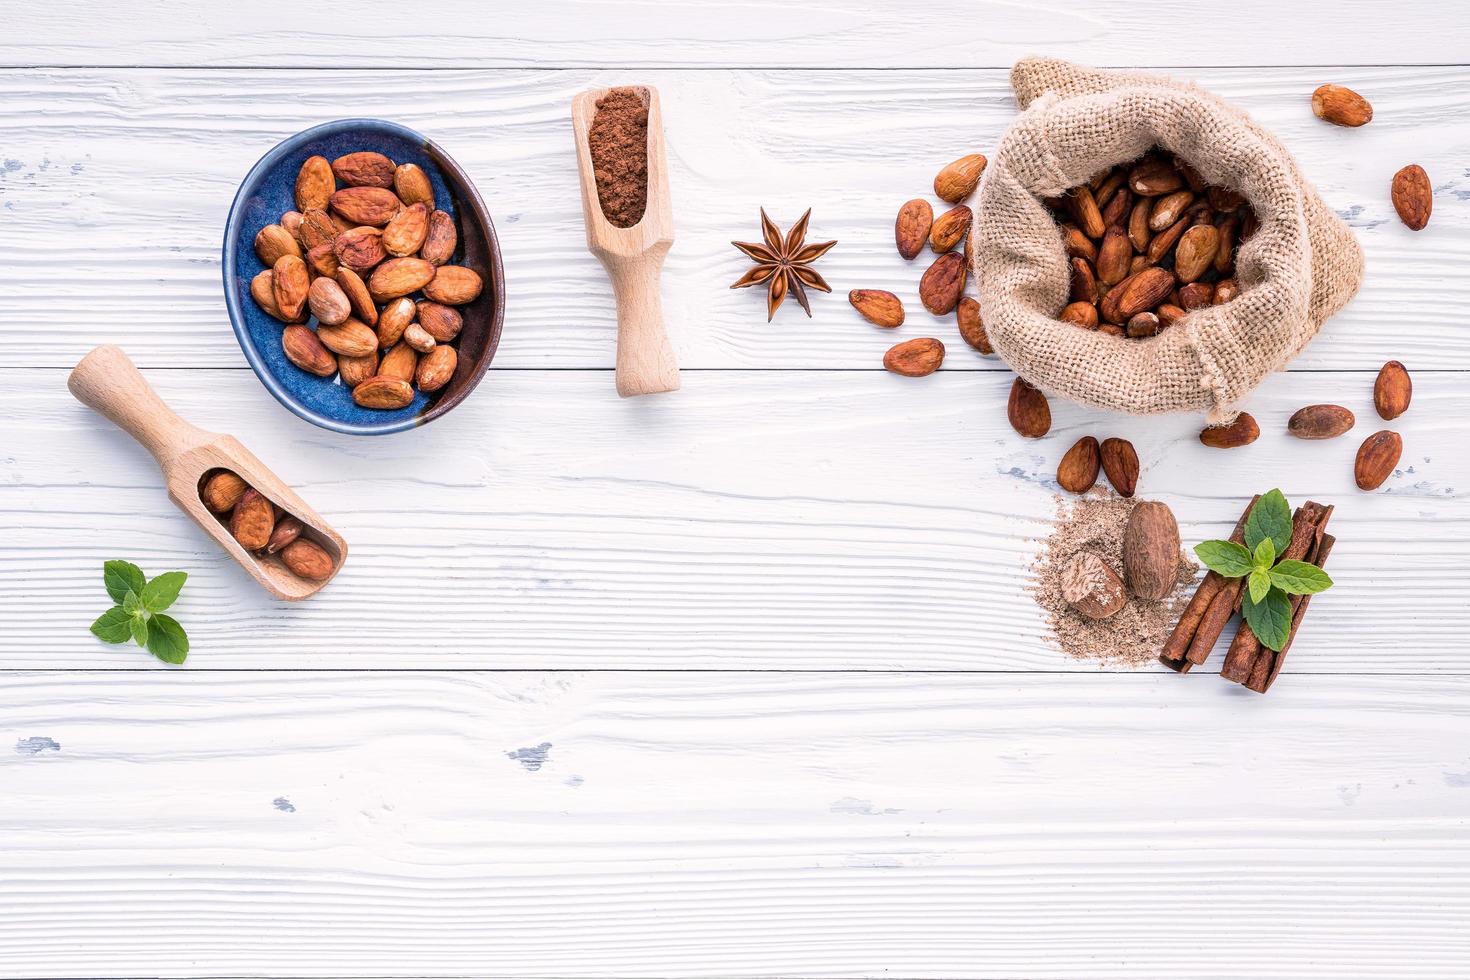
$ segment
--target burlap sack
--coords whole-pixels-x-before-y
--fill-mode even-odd
[[[1327,207],[1277,140],[1243,113],[1195,86],[1144,73],[1095,70],[1055,60],[1034,58],[1018,62],[1010,79],[1023,111],[1005,134],[981,181],[975,226],[974,268],[983,318],[992,346],[1021,376],[1042,389],[1095,407],[1135,414],[1205,409],[1213,422],[1229,420],[1266,375],[1285,366],[1356,292],[1364,269],[1361,248],[1347,226]],[[1260,221],[1260,228],[1239,250],[1235,275],[1242,292],[1233,302],[1192,312],[1158,335],[1146,340],[1111,337],[1054,319],[1069,297],[1070,271],[1055,221],[1039,198],[1058,196],[1111,166],[1136,159],[1157,145],[1189,162],[1207,182],[1243,193]]]

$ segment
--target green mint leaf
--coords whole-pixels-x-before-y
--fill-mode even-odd
[[[149,633],[149,623],[145,614],[140,612],[130,615],[130,627],[131,633],[138,646],[142,647],[147,645]]]
[[[1273,585],[1288,594],[1299,595],[1314,594],[1323,591],[1332,586],[1332,581],[1325,571],[1308,562],[1293,560],[1283,560],[1270,570],[1270,578]]]
[[[176,600],[187,576],[183,571],[177,571],[162,574],[150,580],[140,593],[143,606],[151,612],[160,612],[170,607]]]
[[[120,560],[113,560],[104,562],[104,584],[113,602],[121,604],[127,592],[141,593],[145,586],[145,575],[139,567],[129,562]]]
[[[1249,513],[1245,529],[1246,546],[1254,552],[1262,539],[1271,538],[1277,555],[1283,554],[1289,546],[1292,534],[1292,517],[1289,504],[1279,489],[1273,489],[1261,497]]]
[[[1221,540],[1212,540],[1203,542],[1195,547],[1194,552],[1208,568],[1227,578],[1236,578],[1249,574],[1253,569],[1252,555],[1241,545],[1233,542]]]
[[[1253,558],[1254,569],[1263,572],[1269,571],[1275,562],[1276,555],[1274,542],[1269,536],[1259,542],[1254,551]]]
[[[131,616],[120,606],[113,606],[99,617],[91,626],[91,632],[105,642],[114,644],[125,643],[131,636]]]
[[[148,650],[160,660],[172,664],[182,664],[187,656],[189,645],[187,636],[181,625],[169,615],[156,614],[151,617],[147,641]]]
[[[1248,595],[1242,598],[1242,613],[1258,640],[1267,647],[1278,652],[1285,646],[1289,637],[1291,613],[1290,601],[1280,589],[1271,588],[1261,602]]]
[[[129,615],[135,615],[143,611],[142,600],[136,592],[130,589],[125,594],[120,601],[123,608]]]
[[[1268,572],[1257,568],[1251,572],[1247,580],[1248,589],[1251,600],[1258,603],[1263,600],[1271,588],[1271,579]]]

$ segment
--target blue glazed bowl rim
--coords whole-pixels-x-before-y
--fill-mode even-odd
[[[356,127],[385,130],[426,148],[433,148],[441,158],[450,159],[437,144],[411,128],[389,121],[366,116],[334,120],[313,126],[284,139],[264,154],[249,171],[238,188],[227,217],[222,250],[222,275],[227,311],[238,343],[256,377],[278,402],[298,417],[326,429],[350,435],[383,435],[415,428],[439,416],[431,409],[414,417],[376,424],[353,423],[323,415],[304,406],[282,385],[264,363],[246,326],[235,271],[239,233],[244,211],[242,204],[255,189],[265,174],[286,156],[317,137]],[[503,290],[499,274],[500,261],[493,227],[474,187],[464,178],[471,211],[478,207],[477,221],[483,218],[487,226],[485,230],[497,290]],[[493,334],[484,357],[477,367],[475,381],[479,380],[494,352],[496,338]],[[499,316],[503,292],[496,296],[497,320]]]

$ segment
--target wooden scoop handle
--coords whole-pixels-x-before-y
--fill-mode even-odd
[[[606,254],[602,256],[613,286],[617,308],[618,322],[615,380],[618,395],[627,397],[678,390],[680,386],[679,370],[664,325],[661,302],[659,276],[667,249],[666,245],[636,256],[625,257]]]
[[[117,346],[105,345],[94,349],[79,362],[68,378],[68,388],[77,399],[102,414],[135,438],[162,464],[188,450],[218,438],[216,434],[199,429],[183,420],[159,397],[126,354]]]

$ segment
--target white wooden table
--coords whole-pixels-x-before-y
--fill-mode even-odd
[[[1470,972],[1470,524],[1466,426],[1470,411],[1470,6],[1346,0],[1327,8],[1248,0],[1213,9],[1173,0],[1066,3],[537,3],[206,4],[54,2],[8,7],[0,52],[0,713],[0,975],[7,977],[341,976],[1454,977]],[[913,301],[919,271],[892,252],[891,215],[954,156],[991,149],[1014,113],[1005,69],[1026,52],[1162,68],[1229,96],[1281,135],[1367,248],[1368,278],[1358,299],[1249,405],[1266,430],[1254,447],[1225,457],[1197,446],[1198,418],[1128,419],[1057,403],[1051,437],[1024,443],[1005,424],[1005,366],[975,355]],[[218,258],[223,219],[238,180],[274,142],[312,123],[364,113],[432,133],[471,171],[496,218],[507,264],[508,320],[495,366],[470,401],[428,429],[375,440],[336,436],[288,415],[248,371],[224,316]],[[1254,490],[1336,502],[1336,589],[1318,601],[1279,685],[1263,699],[1202,672],[1103,672],[1046,647],[1025,570],[1051,515],[1055,461],[1083,433],[1131,437],[1144,460],[1141,493],[1172,505],[1188,542],[1221,535]],[[166,502],[150,458],[66,393],[66,370],[100,342],[122,344],[164,396],[201,426],[235,432],[333,521],[354,547],[345,575],[310,603],[273,603]],[[610,289],[583,241],[567,112],[581,88],[633,81],[661,87],[678,224],[664,295],[685,389],[670,397],[622,403],[613,395]],[[182,671],[92,639],[85,627],[107,605],[98,567],[114,556],[191,574],[178,610],[194,644]],[[765,324],[759,291],[728,291],[746,264],[727,241],[755,236],[760,205],[784,225],[812,206],[812,235],[842,242],[820,265],[838,293]],[[1372,429],[1371,378],[1386,358],[1405,360],[1416,380],[1402,468],[1377,495],[1352,488],[1352,449]],[[935,334],[951,347],[942,373],[918,382],[883,373],[878,361],[893,338],[857,320],[841,295],[851,287],[891,288],[911,301],[904,337]],[[1386,197],[1390,174],[1409,161],[1425,165],[1437,190],[1432,224],[1417,236],[1400,226]],[[1283,423],[1295,407],[1329,399],[1359,412],[1355,436],[1325,445],[1288,441]],[[1369,128],[1338,131],[1311,117],[1307,94],[1324,80],[1356,86],[1376,105]]]

